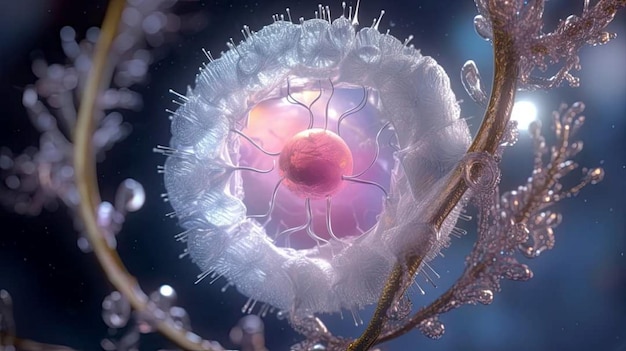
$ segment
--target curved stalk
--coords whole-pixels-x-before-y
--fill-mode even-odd
[[[76,177],[76,183],[80,197],[79,215],[85,227],[86,235],[99,263],[108,279],[114,286],[130,303],[133,308],[139,312],[147,313],[151,315],[154,308],[148,303],[149,299],[139,286],[136,279],[127,271],[116,250],[109,247],[97,224],[96,209],[101,200],[96,179],[96,169],[92,138],[95,123],[97,119],[95,114],[98,110],[97,101],[103,89],[110,83],[114,66],[109,58],[113,42],[117,34],[122,13],[125,7],[125,0],[112,0],[109,5],[95,49],[92,64],[82,96],[76,128],[74,132],[74,165]],[[188,350],[215,350],[207,342],[198,337],[192,338],[188,331],[176,327],[166,319],[159,319],[155,317],[155,326],[159,332],[182,348]]]
[[[512,34],[507,29],[506,24],[493,16],[493,32],[494,64],[495,68],[491,95],[487,109],[482,123],[477,134],[467,152],[485,152],[492,154],[497,150],[510,118],[516,91],[519,68],[519,57],[516,51]],[[403,279],[397,279],[397,271],[403,272],[408,267],[403,274],[412,279],[417,272],[424,257],[408,256],[404,261],[396,263],[386,283],[378,303],[375,314],[365,331],[359,338],[348,347],[348,351],[366,351],[373,345],[396,337],[411,329],[425,319],[436,314],[445,299],[450,299],[453,295],[447,293],[443,295],[429,306],[417,313],[418,318],[411,318],[409,328],[400,327],[397,333],[389,333],[379,339],[381,333],[386,320],[387,312],[396,296],[404,293]],[[463,167],[460,163],[449,178],[439,195],[432,204],[430,212],[425,216],[426,222],[432,225],[436,230],[440,230],[443,223],[461,199],[468,187],[462,177]]]

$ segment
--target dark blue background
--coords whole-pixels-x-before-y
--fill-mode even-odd
[[[606,172],[605,181],[556,206],[564,215],[564,222],[557,230],[557,246],[529,264],[536,275],[528,282],[506,282],[491,306],[465,307],[442,316],[447,331],[441,340],[431,341],[416,331],[382,348],[389,350],[626,350],[626,237],[625,232],[626,118],[626,12],[621,12],[610,28],[621,35],[607,46],[582,50],[581,89],[562,88],[547,92],[524,93],[519,96],[536,101],[547,135],[551,111],[560,104],[583,100],[586,104],[587,123],[580,134],[586,145],[577,162],[586,166],[603,166]],[[244,23],[256,30],[271,22],[271,15],[290,7],[292,16],[310,18],[317,7],[317,1],[216,1],[193,5],[207,15],[208,25],[203,32],[182,38],[152,69],[149,83],[138,88],[145,98],[145,109],[125,115],[134,132],[110,152],[98,171],[104,199],[111,199],[118,183],[127,176],[139,180],[147,189],[147,203],[139,213],[131,215],[119,239],[119,250],[131,273],[137,276],[144,290],[151,291],[166,282],[179,291],[179,304],[190,311],[195,332],[227,344],[227,332],[241,316],[240,308],[246,300],[231,289],[226,294],[219,293],[222,283],[193,285],[198,270],[190,261],[176,258],[183,248],[172,237],[179,231],[175,222],[163,216],[171,209],[158,198],[164,188],[156,169],[164,160],[150,151],[157,144],[168,144],[170,126],[164,108],[172,108],[168,88],[183,92],[204,60],[201,47],[216,52],[225,50],[228,38],[239,38]],[[111,289],[91,254],[82,254],[75,244],[77,236],[64,207],[53,213],[45,212],[33,219],[0,211],[0,286],[13,294],[19,335],[36,340],[64,344],[83,350],[96,350],[108,331],[100,319],[101,301]],[[104,2],[26,0],[0,3],[0,143],[18,151],[37,142],[37,135],[28,123],[21,101],[21,89],[35,80],[29,69],[31,58],[43,55],[51,62],[63,62],[58,33],[63,25],[73,25],[80,34],[91,25],[98,25],[103,15]],[[387,11],[379,28],[403,39],[413,33],[413,43],[426,55],[433,56],[448,72],[458,98],[463,100],[462,113],[475,130],[483,112],[465,95],[459,80],[459,69],[468,58],[476,61],[487,83],[492,70],[490,45],[476,35],[471,21],[475,13],[473,2],[413,1],[404,0],[391,2],[363,1],[360,22],[368,25],[382,7]],[[474,238],[472,223],[459,223],[471,233],[458,240],[431,264],[442,275],[437,288],[427,287],[427,296],[414,299],[416,307],[427,303],[444,291],[459,275]],[[530,139],[523,133],[517,145],[506,152],[503,169],[502,189],[514,188],[528,176],[532,162]],[[283,322],[272,316],[266,317],[268,346],[273,350],[283,350],[300,338]],[[583,1],[548,1],[548,30],[553,28],[557,18],[582,11]],[[330,323],[341,334],[356,334],[350,319],[341,321],[332,318]],[[141,349],[152,350],[165,343],[158,337],[147,336]],[[339,0],[330,4],[334,17],[341,12]]]

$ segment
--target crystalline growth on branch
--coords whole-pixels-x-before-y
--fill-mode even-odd
[[[520,56],[519,89],[547,89],[559,86],[565,81],[572,87],[577,87],[580,80],[571,73],[581,69],[578,53],[581,48],[586,45],[598,45],[605,44],[615,37],[615,33],[606,32],[605,28],[613,19],[617,11],[626,5],[626,1],[620,0],[601,0],[590,6],[588,0],[579,2],[583,10],[581,15],[572,15],[561,21],[552,32],[544,32],[544,0],[516,0],[504,2],[496,2],[495,11],[489,11],[491,0],[475,0],[479,13],[474,19],[477,32],[484,38],[489,40],[493,39],[492,26],[492,21],[498,21],[509,24],[511,37]],[[546,72],[553,69],[558,71],[554,74]]]

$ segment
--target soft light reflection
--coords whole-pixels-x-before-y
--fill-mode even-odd
[[[529,101],[518,101],[514,103],[511,119],[518,122],[518,130],[527,130],[530,124],[537,119],[537,109],[534,103]]]
[[[164,285],[160,287],[159,292],[162,295],[166,297],[171,297],[174,293],[174,291],[172,287],[168,285]]]

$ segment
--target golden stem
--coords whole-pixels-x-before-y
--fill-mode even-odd
[[[494,63],[495,67],[492,90],[489,103],[482,123],[477,134],[467,152],[480,152],[495,153],[509,121],[516,92],[519,58],[516,52],[512,35],[507,31],[505,23],[498,22],[494,17],[492,26],[494,33],[493,43],[494,51]],[[362,335],[348,347],[348,351],[365,351],[370,348],[381,333],[387,317],[387,310],[399,292],[403,293],[406,286],[402,285],[403,280],[396,276],[398,271],[402,272],[404,267],[408,267],[406,276],[412,278],[416,273],[424,257],[410,256],[403,262],[396,263],[386,283],[378,303],[375,314]],[[462,177],[463,165],[459,164],[449,177],[438,198],[432,203],[431,210],[425,215],[426,222],[430,224],[438,231],[446,219],[461,199],[468,187]],[[422,318],[417,318],[414,325],[436,313],[444,304],[434,303],[421,314]],[[446,294],[435,302],[451,298],[452,294]]]
[[[398,290],[388,289],[388,287],[400,286],[403,275],[402,269],[396,264],[387,282],[373,316],[366,329],[360,337],[349,345],[348,349],[349,351],[358,350],[368,350],[376,341],[383,327],[386,320],[386,314],[395,299],[397,291]]]
[[[80,195],[79,214],[85,227],[86,235],[93,250],[101,266],[110,282],[115,286],[130,303],[135,310],[152,315],[152,309],[149,304],[147,296],[140,288],[135,278],[129,274],[115,249],[109,247],[97,224],[96,209],[101,200],[96,179],[96,169],[92,138],[96,117],[98,99],[104,87],[109,86],[114,66],[108,59],[113,42],[117,34],[122,12],[125,7],[125,0],[112,0],[109,4],[94,53],[93,62],[86,83],[78,113],[78,118],[76,128],[74,132],[75,141],[74,146],[74,165],[76,176],[76,184]],[[173,323],[155,317],[154,322],[158,331],[180,347],[187,350],[215,350],[202,340],[194,341],[187,337],[188,332],[184,329],[176,328]]]
[[[421,309],[407,321],[398,328],[384,334],[380,336],[376,342],[378,344],[392,340],[412,330],[423,321],[440,313],[443,308],[447,306],[454,297],[457,286],[455,284],[433,302],[427,306]],[[476,278],[487,266],[483,261],[480,264],[470,269],[468,276]]]

